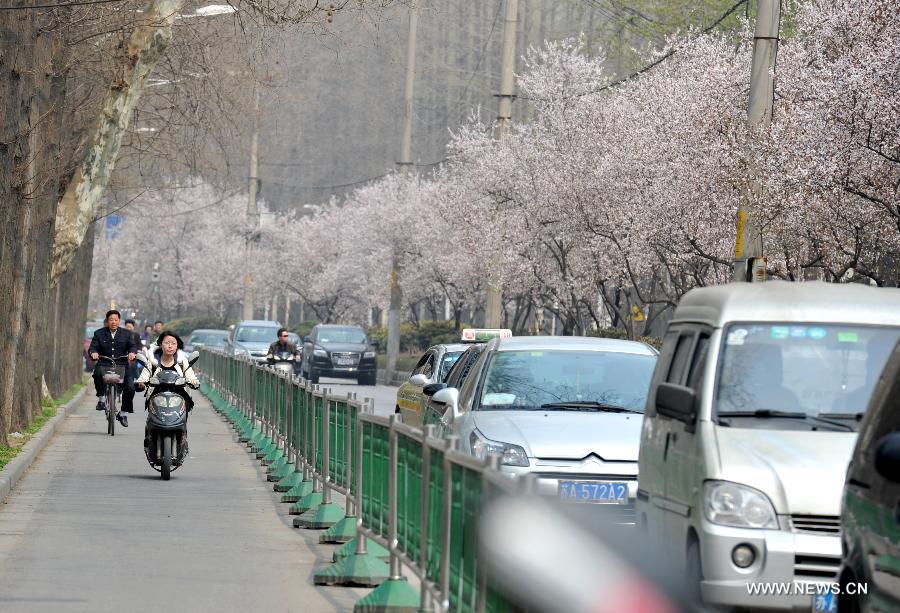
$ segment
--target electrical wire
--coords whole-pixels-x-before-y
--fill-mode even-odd
[[[0,11],[25,10],[43,9],[62,8],[72,6],[79,6],[114,3],[128,1],[126,0],[75,0],[77,1],[67,2],[56,4],[45,5],[23,6],[0,7]]]

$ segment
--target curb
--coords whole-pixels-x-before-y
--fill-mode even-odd
[[[42,429],[25,444],[18,455],[0,472],[0,503],[3,503],[19,480],[21,479],[56,432],[60,423],[65,419],[71,407],[78,403],[92,386],[86,385],[67,403],[57,408],[57,414],[47,422]]]

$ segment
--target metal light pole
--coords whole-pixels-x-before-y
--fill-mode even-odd
[[[774,94],[774,74],[779,38],[780,0],[757,0],[757,19],[755,27],[751,74],[750,95],[748,107],[748,128],[752,135],[767,128],[771,124]],[[744,202],[738,212],[733,281],[764,280],[765,264],[761,232],[751,219],[745,207],[752,197],[758,197],[762,191],[755,162],[748,157],[752,175],[750,186],[744,197]]]
[[[407,45],[404,102],[404,113],[399,158],[397,162],[401,175],[406,177],[412,164],[411,153],[412,120],[413,110],[415,58],[417,27],[418,4],[414,3],[409,10],[409,31]],[[392,254],[390,288],[390,300],[387,325],[387,341],[386,374],[389,380],[393,377],[399,352],[400,332],[400,313],[402,306],[402,288],[400,282],[400,258],[396,244]]]
[[[253,319],[254,309],[254,295],[253,280],[250,268],[252,260],[252,253],[254,249],[254,244],[259,227],[259,219],[257,203],[258,175],[258,153],[260,94],[258,83],[254,82],[254,102],[253,131],[251,139],[250,159],[249,166],[248,202],[247,215],[251,225],[251,230],[247,238],[246,247],[247,252],[245,260],[246,264],[243,306],[243,319]]]
[[[515,97],[514,90],[514,78],[518,0],[507,0],[503,42],[502,73],[499,97],[499,109],[494,131],[494,138],[499,141],[508,133],[512,109],[512,103]],[[495,261],[491,263],[486,295],[485,323],[487,328],[499,328],[502,323],[502,298],[499,275],[498,265]]]

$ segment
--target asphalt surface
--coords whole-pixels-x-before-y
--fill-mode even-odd
[[[293,529],[287,506],[281,503],[257,465],[199,392],[193,393],[197,403],[189,422],[190,458],[166,483],[147,464],[142,449],[144,411],[133,413],[128,430],[118,427],[114,437],[107,436],[103,414],[94,410],[93,394],[86,395],[0,509],[0,612],[85,611],[279,611],[316,612],[348,611],[367,590],[314,587],[311,574],[329,563],[334,546],[318,545],[318,531]]]

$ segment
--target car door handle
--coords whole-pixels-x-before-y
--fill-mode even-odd
[[[669,448],[670,441],[672,436],[672,432],[667,432],[665,441],[664,450],[663,460],[665,461],[666,460]]]

